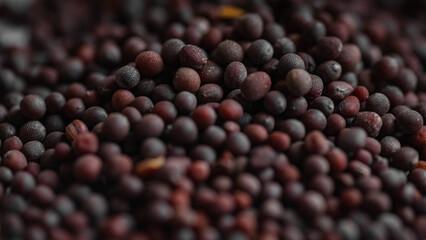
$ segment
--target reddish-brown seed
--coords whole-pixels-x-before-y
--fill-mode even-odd
[[[335,102],[339,102],[341,101],[350,95],[351,95],[354,89],[353,88],[350,84],[342,81],[334,81],[327,86],[325,93],[325,95],[332,99]]]
[[[353,71],[361,60],[361,52],[358,46],[354,44],[344,44],[340,55],[337,60],[341,65],[344,72],[345,71]]]
[[[325,156],[327,159],[329,163],[330,167],[333,172],[338,172],[342,171],[346,169],[348,164],[348,158],[345,152],[343,151],[339,148],[332,148]]]
[[[271,133],[268,138],[268,144],[275,150],[279,152],[282,152],[286,150],[290,147],[291,141],[291,139],[289,135],[283,132],[277,131],[275,131]]]
[[[113,94],[112,98],[111,102],[112,101],[113,108],[117,111],[121,111],[132,103],[135,98],[135,97],[132,92],[123,89],[119,89]]]
[[[28,165],[27,160],[24,154],[17,150],[10,150],[3,155],[2,161],[2,165],[3,165],[9,168],[10,170],[15,171],[23,170]]]
[[[223,101],[219,107],[218,112],[220,117],[225,120],[229,120],[236,121],[241,118],[241,117],[243,114],[243,109],[241,105],[236,101],[231,99],[227,99]]]
[[[271,86],[271,79],[267,73],[259,71],[260,72],[255,72],[248,75],[246,79],[242,82],[241,87],[241,91],[243,95],[244,99],[248,100],[249,101],[256,101],[262,99],[268,92]],[[308,91],[311,88],[309,87]]]
[[[78,180],[84,182],[92,182],[98,179],[102,169],[102,163],[101,159],[97,156],[92,154],[87,154],[78,158],[75,163],[73,169],[74,177]]]
[[[358,98],[354,96],[349,96],[338,104],[337,110],[342,116],[346,118],[350,118],[355,117],[358,113],[360,109],[360,102]]]
[[[187,91],[193,93],[197,91],[199,89],[201,82],[199,74],[194,70],[190,68],[185,67],[178,69],[173,79],[173,84],[177,91]]]
[[[191,116],[199,128],[205,128],[212,125],[216,122],[217,117],[216,113],[213,108],[207,105],[201,105],[194,110]]]
[[[178,55],[179,57],[180,62],[185,66],[190,67],[197,70],[202,68],[207,62],[208,58],[207,57],[202,49],[194,45],[188,44],[181,48],[181,49]]]
[[[244,132],[252,143],[254,144],[258,144],[262,143],[266,141],[268,137],[268,133],[266,129],[266,128],[259,124],[249,124],[244,128]]]
[[[369,96],[369,92],[367,88],[363,86],[357,86],[354,90],[352,94],[358,98],[360,102],[366,101],[367,100]]]
[[[122,154],[113,154],[115,155],[108,156],[105,161],[104,164],[104,173],[107,178],[108,179],[113,181],[121,178],[121,177],[131,173],[133,165],[133,161],[132,160],[129,156]]]
[[[381,127],[382,127],[383,123],[382,119],[377,113],[373,112],[361,112],[357,114],[353,123],[353,126],[356,126],[364,128],[369,136],[372,137],[376,137],[379,135]]]
[[[86,132],[88,133],[83,133],[78,135],[73,143],[73,147],[78,154],[83,154],[90,153],[95,154],[97,151],[99,146],[99,142],[97,137],[94,133]]]
[[[304,145],[307,151],[312,154],[320,154],[322,155],[328,152],[330,145],[323,133],[317,130],[315,130],[307,134],[305,138]]]
[[[196,182],[202,182],[209,178],[210,174],[210,167],[208,163],[204,161],[200,161],[200,160],[192,163],[188,168],[188,176]]]
[[[84,122],[81,122],[83,121],[76,119],[78,120],[75,120],[65,128],[67,137],[70,141],[74,141],[78,135],[84,133],[88,132],[88,129]]]
[[[139,71],[142,77],[152,77],[160,73],[163,69],[163,61],[160,55],[157,53],[153,51],[144,51],[137,56],[135,61],[136,63],[137,68]]]

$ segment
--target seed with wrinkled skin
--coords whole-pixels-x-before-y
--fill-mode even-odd
[[[71,141],[74,141],[77,137],[80,134],[88,132],[88,129],[86,125],[82,121],[77,119],[78,120],[75,120],[70,124],[66,127],[66,134],[67,138]]]
[[[379,135],[381,127],[382,127],[383,123],[382,119],[377,113],[373,112],[360,112],[355,118],[353,125],[356,126],[364,128],[369,136],[372,137],[376,137]]]
[[[196,46],[192,45],[185,45],[180,51],[178,55],[179,55],[179,59],[181,63],[185,66],[187,66],[196,69],[201,69],[207,62],[207,57],[204,52],[203,50]]]

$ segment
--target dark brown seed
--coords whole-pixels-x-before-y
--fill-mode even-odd
[[[83,113],[82,119],[85,124],[90,128],[94,127],[95,125],[104,121],[108,116],[107,112],[102,108],[98,106],[94,106],[89,108]]]
[[[409,133],[414,133],[421,129],[423,125],[423,119],[421,115],[417,112],[412,110],[407,110],[397,115],[396,120],[396,124],[399,130],[404,133],[411,134]]]
[[[394,79],[392,79],[395,85],[397,86],[405,93],[412,91],[415,91],[418,84],[418,80],[416,75],[413,70],[406,67],[403,67],[399,69],[398,73]]]
[[[340,77],[342,73],[342,69],[341,65],[338,62],[331,60],[321,64],[316,68],[315,73],[317,75],[326,83],[331,83],[329,82],[337,81]]]
[[[326,90],[325,95],[332,99],[335,102],[339,102],[346,98],[347,97],[352,94],[353,90],[353,87],[349,84],[345,82],[339,81],[334,81],[327,86]]]
[[[248,13],[239,18],[236,23],[236,29],[238,33],[246,39],[249,40],[254,40],[260,38],[263,32],[263,23],[262,19],[258,14]]]
[[[372,72],[375,76],[382,80],[388,81],[389,80],[395,77],[398,73],[399,69],[399,65],[397,59],[393,57],[389,56],[385,56],[377,62],[373,67]]]
[[[250,149],[251,144],[248,138],[244,133],[238,132],[234,132],[229,134],[225,143],[225,147],[237,156],[239,155],[246,154]]]
[[[81,118],[83,113],[86,109],[86,107],[84,104],[83,100],[80,98],[72,98],[68,100],[64,107],[64,111],[67,117],[71,118],[72,119]]]
[[[196,108],[197,104],[197,99],[195,95],[191,93],[186,91],[181,91],[183,92],[178,93],[176,97],[174,102],[176,107],[181,114],[187,114],[191,112]]]
[[[197,70],[202,68],[207,62],[207,57],[203,50],[197,46],[188,44],[181,49],[178,55],[179,55],[179,59],[181,63],[185,66],[190,67]]]
[[[312,86],[312,81],[311,77],[309,73],[302,69],[293,69],[287,73],[285,80],[285,85],[287,92],[291,95],[295,97],[299,97],[304,95],[309,92]]]
[[[344,44],[340,55],[337,60],[341,65],[344,72],[349,71],[354,71],[356,67],[361,61],[361,52],[358,46],[354,44]]]
[[[285,77],[287,74],[289,72],[294,69],[305,69],[305,64],[302,58],[296,54],[290,53],[288,53],[281,57],[279,62],[278,69],[281,75],[281,76]]]
[[[179,63],[179,59],[178,55],[180,51],[185,45],[185,43],[179,39],[173,38],[174,39],[170,39],[165,42],[164,43],[161,50],[161,56],[166,64],[173,66],[175,66]]]
[[[165,145],[160,139],[156,138],[148,138],[142,142],[139,149],[141,154],[143,158],[153,158],[165,155],[167,150]]]
[[[281,92],[275,90],[267,93],[263,101],[263,104],[266,110],[271,114],[276,115],[280,114],[284,112],[287,106],[287,101],[285,97]]]
[[[386,85],[381,91],[388,99],[392,108],[393,107],[403,104],[404,100],[404,95],[403,93],[398,87],[390,85]]]
[[[237,42],[230,40],[226,40],[218,44],[216,51],[216,58],[218,62],[224,66],[226,66],[232,62],[241,62],[243,59],[244,52],[241,46]]]
[[[307,157],[304,161],[304,172],[305,172],[307,176],[311,176],[323,174],[327,174],[330,170],[330,166],[328,161],[323,157],[319,155],[314,154]]]
[[[111,113],[106,119],[103,123],[102,130],[101,129],[102,135],[101,133],[102,137],[109,141],[118,141],[116,142],[122,141],[126,137],[129,132],[130,128],[130,124],[128,119],[123,114],[117,113]]]
[[[124,58],[128,61],[132,61],[136,58],[139,53],[145,50],[146,50],[147,44],[144,40],[139,37],[130,37],[124,44],[123,48],[123,52]]]
[[[304,95],[307,100],[313,100],[319,98],[323,92],[324,88],[324,84],[321,78],[315,75],[311,75],[312,82],[312,86],[308,93]]]
[[[219,102],[223,97],[223,90],[221,86],[217,84],[211,83],[203,85],[199,88],[197,95],[197,101],[202,104],[208,103]]]
[[[267,41],[263,39],[259,39],[251,43],[251,44],[248,50],[247,49],[247,54],[249,58],[253,63],[257,65],[261,65],[266,63],[273,57],[274,53],[274,51],[272,45]]]
[[[304,113],[301,117],[300,119],[304,124],[307,131],[318,130],[323,131],[325,128],[327,124],[327,120],[324,114],[320,111],[316,109],[310,109]]]
[[[401,145],[398,139],[392,136],[386,136],[380,140],[381,147],[382,149],[381,154],[386,157],[391,157],[395,152],[401,148]]]
[[[153,103],[150,98],[149,98],[145,96],[141,96],[136,98],[135,98],[131,104],[131,106],[136,108],[137,109],[138,109],[141,114],[146,114],[152,112],[153,104]]]
[[[326,205],[324,197],[318,193],[313,191],[307,191],[301,196],[299,201],[298,204],[299,210],[303,215],[307,217],[311,217],[319,215],[325,212],[326,210]]]
[[[342,51],[343,47],[342,41],[339,38],[331,36],[327,36],[319,40],[315,46],[316,59],[317,58],[321,60],[332,60],[337,59],[340,55]]]
[[[247,70],[244,64],[236,61],[237,62],[231,62],[226,68],[224,74],[224,82],[227,87],[231,89],[233,89],[240,88],[241,84],[247,76]]]
[[[366,131],[364,129],[358,128],[347,128],[340,131],[340,132],[337,139],[337,145],[346,151],[350,152],[354,152],[364,147],[366,143],[367,135]]]
[[[274,43],[274,49],[275,57],[280,58],[284,55],[290,53],[295,53],[296,51],[296,47],[294,43],[291,39],[285,37],[277,39]]]
[[[197,127],[195,123],[191,118],[182,116],[176,119],[176,121],[174,122],[170,133],[172,137],[173,141],[179,144],[185,145],[193,142],[197,139],[198,135],[198,131]]]
[[[381,129],[381,134],[386,135],[391,135],[396,132],[396,118],[392,113],[388,113],[382,116],[383,125]]]
[[[45,139],[46,135],[46,129],[44,125],[38,121],[29,121],[22,125],[19,131],[18,137],[25,143],[33,140],[42,142]]]
[[[113,181],[118,179],[123,176],[128,174],[132,171],[133,163],[129,156],[121,154],[114,154],[116,155],[108,156],[106,159],[104,163],[104,171],[105,175],[108,179]]]
[[[382,192],[370,192],[372,193],[368,193],[365,197],[364,203],[367,209],[373,214],[378,214],[387,211],[389,211],[392,205],[392,203],[388,195]]]
[[[44,99],[37,95],[31,94],[26,96],[21,100],[20,104],[20,108],[22,113],[26,118],[34,120],[39,119],[46,113],[46,104],[44,100]]]
[[[163,132],[165,125],[163,120],[158,115],[154,114],[148,114],[144,116],[143,116],[141,120],[136,124],[135,128],[135,132],[138,137],[144,139],[142,138],[153,137],[159,137]]]
[[[202,69],[198,71],[201,80],[201,84],[215,83],[219,84],[223,81],[223,77],[224,71],[221,66],[220,66],[213,61],[209,60],[203,67]]]
[[[320,110],[325,116],[329,116],[330,115],[334,112],[335,108],[334,102],[329,98],[325,96],[320,96],[312,101],[310,107],[316,109]]]
[[[302,122],[296,119],[289,119],[282,122],[277,123],[277,129],[286,133],[291,137],[292,141],[298,141],[303,139],[306,133],[306,131],[305,127]]]
[[[139,83],[140,79],[140,75],[138,71],[135,67],[130,66],[126,65],[128,66],[121,67],[116,73],[115,80],[118,87],[126,89],[130,89],[134,87]]]
[[[203,142],[213,147],[218,147],[222,145],[226,139],[226,134],[224,130],[217,126],[213,125],[211,126],[206,128],[203,133],[202,136],[202,138]]]
[[[39,160],[43,154],[45,150],[45,149],[42,143],[38,141],[32,141],[28,142],[24,145],[23,146],[21,152],[26,156],[27,160],[31,162]]]
[[[418,152],[414,149],[410,147],[402,147],[394,152],[392,156],[392,160],[391,164],[397,168],[407,171],[414,169],[417,165],[419,161],[419,156]]]
[[[390,102],[388,98],[384,94],[380,93],[377,93],[370,95],[366,102],[365,109],[366,111],[370,111],[375,112],[379,115],[381,116],[385,114],[389,111],[390,107]]]
[[[376,137],[379,135],[381,127],[382,127],[383,123],[382,119],[377,113],[373,112],[361,112],[357,114],[353,123],[353,126],[361,127],[365,129],[367,133],[370,137]]]

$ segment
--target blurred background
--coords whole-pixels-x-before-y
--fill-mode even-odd
[[[259,13],[266,22],[274,20],[284,25],[287,33],[301,31],[293,23],[303,18],[307,21],[311,18],[313,10],[322,9],[326,10],[324,16],[313,16],[324,21],[331,17],[346,23],[351,22],[360,30],[365,31],[375,44],[382,46],[384,40],[388,49],[381,49],[385,52],[395,52],[403,56],[411,67],[421,72],[422,64],[426,65],[426,0],[340,0],[231,0],[213,1],[167,0],[5,0],[0,0],[0,48],[2,53],[0,61],[17,72],[26,68],[27,60],[31,59],[37,65],[56,65],[71,56],[76,56],[86,63],[101,53],[110,40],[119,44],[119,48],[124,48],[124,41],[132,37],[140,37],[146,45],[144,49],[159,51],[162,42],[172,37],[181,37],[186,34],[193,35],[190,27],[194,15],[200,15],[208,19],[214,24],[223,25],[224,19],[220,19],[220,8],[226,5]],[[105,65],[108,67],[113,67],[132,59],[125,57],[115,63]],[[398,34],[405,37],[393,38]],[[297,12],[295,17],[293,9],[297,8]],[[224,21],[233,21],[232,17]],[[413,53],[418,57],[414,61]],[[293,15],[286,13],[292,11]],[[329,16],[330,11],[334,16]]]

